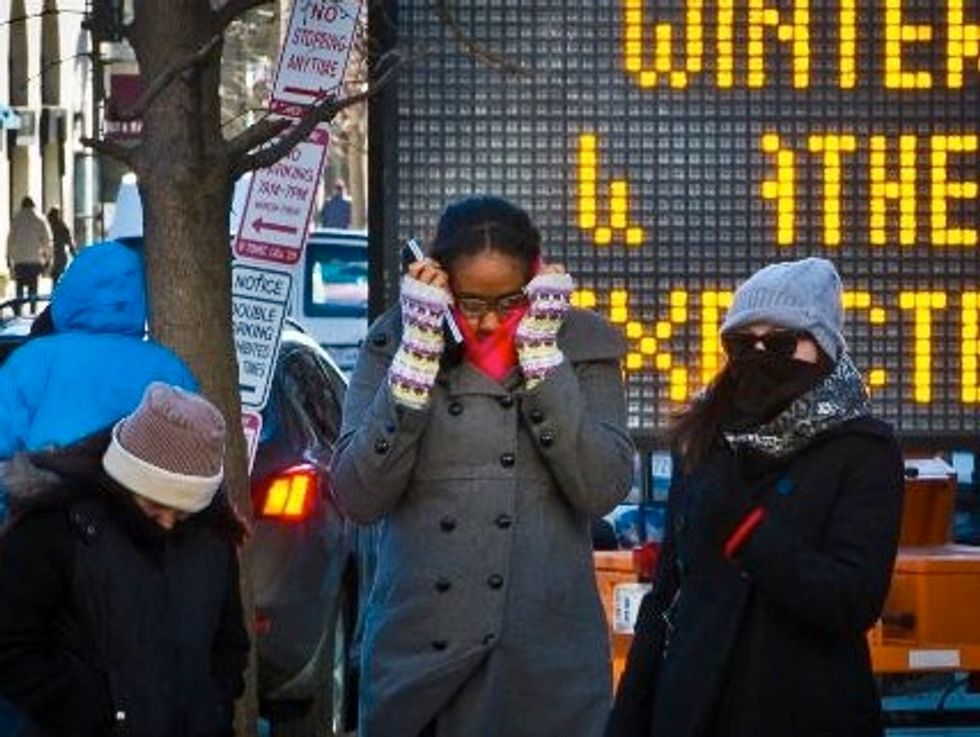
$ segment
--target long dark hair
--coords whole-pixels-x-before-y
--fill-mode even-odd
[[[527,212],[502,197],[486,195],[474,195],[447,205],[440,218],[436,234],[430,246],[429,255],[451,273],[455,262],[461,257],[470,256],[489,250],[501,252],[518,260],[525,266],[526,277],[530,279],[535,265],[541,257],[541,236]]]
[[[722,425],[731,405],[734,388],[728,363],[701,392],[671,418],[669,433],[672,451],[679,460],[683,472],[688,472],[707,458],[717,441]]]

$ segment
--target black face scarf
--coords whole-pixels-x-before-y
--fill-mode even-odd
[[[828,357],[821,352],[816,363],[805,361],[763,350],[754,350],[729,362],[727,370],[731,393],[731,405],[722,424],[727,429],[739,430],[755,427],[771,420],[791,404],[793,400],[811,389],[827,376],[833,366]]]

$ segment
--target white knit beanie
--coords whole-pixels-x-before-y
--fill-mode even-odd
[[[225,423],[219,411],[204,398],[174,386],[154,381],[148,386],[138,408],[114,427],[110,444],[103,457],[103,467],[110,477],[134,493],[164,506],[191,513],[199,512],[210,504],[223,479],[223,461],[225,441]]]

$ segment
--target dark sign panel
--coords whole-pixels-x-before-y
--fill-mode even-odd
[[[963,438],[980,429],[980,245],[980,0],[619,0],[601,3],[582,0],[455,0],[448,19],[424,3],[403,3],[393,11],[398,43],[414,60],[400,75],[383,120],[387,171],[375,193],[387,209],[384,243],[430,234],[445,202],[473,192],[501,193],[529,209],[543,231],[550,260],[564,261],[580,283],[578,302],[605,315],[622,329],[630,345],[626,364],[631,425],[641,437],[661,434],[671,407],[687,399],[717,371],[722,360],[717,330],[737,282],[772,261],[819,255],[834,260],[846,284],[847,336],[856,362],[864,371],[878,410],[908,437]]]

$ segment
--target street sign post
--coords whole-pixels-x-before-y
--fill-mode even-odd
[[[262,427],[262,415],[258,410],[242,409],[242,418],[243,430],[245,437],[248,461],[248,469],[250,475],[254,463],[258,442]]]
[[[233,246],[233,315],[243,419],[251,469],[261,427],[261,410],[267,402],[293,277],[286,269],[301,261],[314,202],[322,176],[329,139],[329,122],[319,124],[305,141],[300,142],[278,163],[254,172]],[[360,0],[294,0],[290,17],[289,30],[278,62],[270,105],[271,114],[298,121],[310,107],[328,97],[340,94],[360,11]]]
[[[246,407],[260,410],[267,400],[292,281],[291,274],[263,268],[256,268],[237,263],[233,267],[233,312],[234,334],[239,371],[239,385],[242,404]]]
[[[308,0],[304,2],[294,2],[285,43],[278,63],[270,107],[273,112],[299,118],[307,107],[328,96],[335,96],[343,82],[360,8],[360,0]]]
[[[300,143],[283,159],[270,167],[258,170],[252,178],[245,208],[235,243],[235,256],[256,261],[293,264],[300,260],[329,141],[329,124],[322,124],[313,131],[308,139]]]

